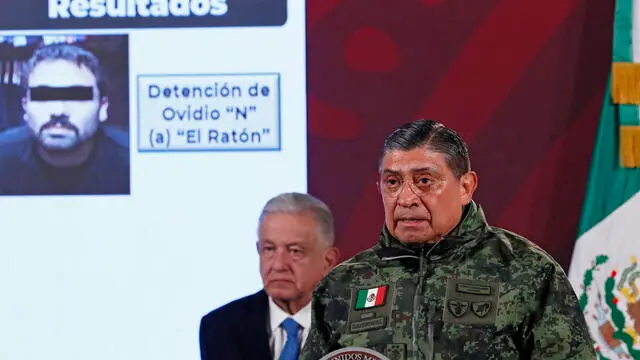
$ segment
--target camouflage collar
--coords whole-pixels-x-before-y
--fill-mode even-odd
[[[481,207],[473,201],[466,206],[461,220],[457,226],[448,234],[441,241],[430,253],[435,256],[440,257],[450,253],[465,249],[476,244],[482,240],[484,232],[489,228],[483,211]],[[421,252],[427,252],[434,246],[433,244],[415,245],[404,244],[391,235],[385,224],[378,243],[380,247],[376,252],[379,257],[415,257],[419,256]]]

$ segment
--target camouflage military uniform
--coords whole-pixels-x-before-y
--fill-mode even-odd
[[[467,208],[460,224],[437,245],[411,249],[391,236],[385,226],[378,244],[339,265],[317,286],[313,299],[312,328],[300,360],[316,360],[339,347],[362,346],[379,352],[392,359],[559,359],[596,359],[586,323],[574,293],[561,267],[546,253],[531,242],[515,234],[488,225],[481,208],[472,202]]]

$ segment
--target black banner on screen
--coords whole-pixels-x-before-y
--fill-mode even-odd
[[[280,26],[286,24],[287,14],[287,0],[22,0],[13,2],[8,11],[0,11],[0,23],[3,29],[9,30],[44,29],[71,29],[132,28],[185,27],[229,27]]]

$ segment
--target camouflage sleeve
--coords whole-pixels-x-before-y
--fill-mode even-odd
[[[311,327],[304,346],[300,355],[299,360],[317,360],[328,353],[329,344],[331,336],[330,331],[324,320],[324,316],[327,302],[329,299],[326,294],[327,293],[325,284],[326,280],[322,280],[316,288],[312,297],[311,314]]]
[[[533,347],[531,359],[560,360],[578,359],[583,360],[597,359],[590,334],[583,314],[579,306],[577,298],[562,268],[556,264],[546,264],[539,289],[537,316],[533,320],[532,329],[530,334]]]

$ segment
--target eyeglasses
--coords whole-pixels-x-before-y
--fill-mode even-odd
[[[398,197],[403,191],[406,185],[408,185],[410,189],[415,195],[420,196],[435,194],[440,193],[446,184],[446,180],[442,179],[434,179],[428,176],[423,175],[407,179],[400,176],[392,175],[390,176],[385,176],[380,180],[379,185],[383,195],[390,197]]]

